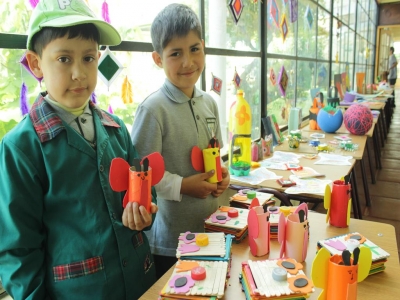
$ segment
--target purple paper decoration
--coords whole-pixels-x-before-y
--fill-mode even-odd
[[[270,15],[276,26],[278,28],[280,27],[279,20],[279,10],[277,5],[276,0],[272,0],[271,2],[270,11]]]
[[[92,92],[91,97],[91,101],[95,104],[97,104],[97,97],[95,93],[96,92]]]
[[[228,5],[235,22],[235,24],[237,24],[243,11],[244,5],[242,0],[230,0]]]
[[[270,71],[270,80],[273,86],[274,85],[275,87],[276,83],[276,76],[273,68],[271,68]]]
[[[175,275],[169,282],[169,286],[174,289],[176,293],[186,293],[190,291],[190,288],[194,286],[195,284],[194,280],[188,275]],[[180,279],[183,279],[181,278],[186,278],[185,283],[184,285],[178,284],[177,284]]]
[[[236,87],[238,88],[240,87],[241,79],[239,75],[236,70],[235,68],[235,72],[234,76],[233,81]]]
[[[37,80],[40,84],[43,79],[43,77],[38,77],[30,70],[26,56],[26,53],[23,53],[25,54],[21,57],[19,61],[30,74]]]
[[[314,18],[311,10],[309,4],[306,9],[305,15],[307,26],[308,24],[309,29],[312,29]]]
[[[217,77],[212,74],[212,83],[211,90],[213,91],[219,95],[221,95],[222,84],[222,80],[221,79]]]
[[[282,66],[279,74],[278,81],[278,86],[282,96],[286,97],[286,91],[288,83],[288,76],[286,71],[284,67],[285,66]]]
[[[285,15],[283,15],[283,16],[280,28],[282,33],[283,42],[285,42],[288,32],[288,27]]]
[[[293,23],[297,21],[298,17],[298,0],[289,0],[290,4],[289,9],[290,7],[290,22]]]

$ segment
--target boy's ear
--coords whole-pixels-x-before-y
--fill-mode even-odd
[[[154,61],[156,65],[157,65],[161,68],[163,68],[162,64],[162,60],[160,55],[155,51],[153,51],[152,54],[153,61]]]
[[[40,66],[40,58],[38,54],[33,51],[29,50],[26,54],[26,58],[30,69],[35,76],[39,78],[43,77],[43,73]]]

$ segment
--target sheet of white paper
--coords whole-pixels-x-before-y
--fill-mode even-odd
[[[278,179],[282,177],[277,175],[273,172],[266,169],[266,168],[261,167],[249,172],[251,173],[247,176],[240,176],[230,175],[230,178],[237,181],[243,182],[254,185],[258,184],[266,180]]]
[[[350,165],[352,164],[348,161],[354,157],[350,156],[346,156],[334,154],[324,153],[320,153],[317,155],[321,158],[319,160],[314,163],[314,164],[327,165]]]
[[[285,193],[290,194],[298,194],[302,193],[313,194],[323,194],[325,193],[325,189],[327,184],[332,184],[332,180],[321,180],[316,178],[304,179],[300,179],[293,175],[289,177],[292,181],[296,182],[296,186],[294,186],[290,187],[285,190]]]

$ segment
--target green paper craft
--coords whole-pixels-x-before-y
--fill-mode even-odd
[[[99,60],[98,67],[98,75],[100,78],[107,86],[109,88],[112,83],[121,72],[123,70],[123,66],[122,65],[110,50],[108,46],[106,48]]]

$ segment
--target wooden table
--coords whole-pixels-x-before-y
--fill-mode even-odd
[[[316,253],[316,246],[318,241],[324,239],[353,232],[358,232],[365,235],[367,238],[390,254],[390,257],[386,263],[386,271],[369,276],[362,282],[358,284],[358,295],[357,299],[364,300],[374,300],[379,299],[390,300],[399,299],[400,291],[400,287],[399,280],[400,270],[395,230],[392,225],[362,220],[351,219],[349,228],[335,228],[325,223],[326,214],[309,213],[310,229],[310,237],[306,260],[304,264],[304,271],[309,278],[311,266]],[[241,285],[238,278],[241,271],[241,262],[248,260],[262,260],[278,258],[280,246],[276,240],[271,240],[271,249],[270,254],[262,257],[253,257],[250,251],[247,238],[239,244],[233,244],[232,249],[232,266],[224,298],[226,300],[235,300],[246,299],[241,289]],[[140,299],[145,300],[152,300],[157,299],[161,290],[169,279],[172,272],[172,267],[168,272],[153,285]],[[317,299],[321,291],[319,288],[315,288],[315,292],[310,294],[310,299]]]

